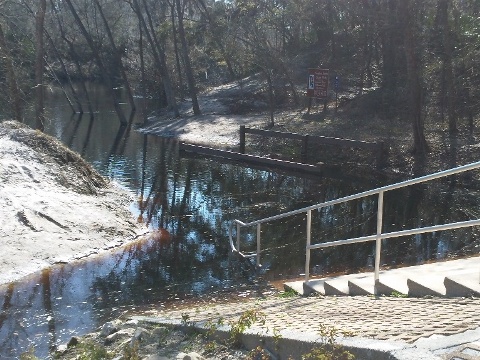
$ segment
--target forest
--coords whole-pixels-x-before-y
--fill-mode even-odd
[[[85,84],[92,81],[104,84],[109,90],[112,103],[122,124],[128,123],[128,116],[119,106],[115,89],[124,88],[132,111],[136,111],[134,97],[156,98],[159,109],[163,107],[178,117],[178,101],[191,98],[194,114],[202,114],[197,97],[205,88],[245,78],[255,73],[265,83],[263,96],[271,109],[304,106],[307,68],[326,68],[330,70],[330,82],[337,78],[340,94],[349,94],[347,99],[367,96],[375,101],[367,102],[370,112],[379,114],[386,121],[407,120],[412,141],[410,152],[419,156],[426,156],[430,150],[425,135],[425,123],[445,124],[445,132],[454,137],[460,130],[473,133],[480,108],[480,78],[477,72],[480,42],[480,0],[466,0],[207,0],[0,0],[0,76],[5,85],[0,90],[3,117],[22,120],[27,106],[35,109],[37,129],[42,130],[45,114],[43,99],[47,86],[61,86],[74,113],[92,112]]]

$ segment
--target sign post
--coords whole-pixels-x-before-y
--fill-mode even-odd
[[[307,96],[309,99],[308,114],[310,111],[311,103],[313,98],[320,99],[324,99],[324,111],[326,108],[326,103],[328,94],[329,76],[329,69],[310,68],[308,71]]]
[[[329,69],[309,69],[309,73],[307,91],[307,96],[309,97],[322,99],[326,98],[328,93],[329,73]]]

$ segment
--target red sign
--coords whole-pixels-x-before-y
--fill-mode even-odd
[[[328,69],[309,69],[309,73],[307,87],[307,97],[322,98],[326,98],[328,93],[329,71]]]

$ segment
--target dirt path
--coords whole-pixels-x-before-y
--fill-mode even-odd
[[[268,116],[262,112],[245,114],[241,115],[232,113],[232,108],[241,101],[242,94],[248,89],[240,89],[239,83],[232,83],[209,90],[201,94],[198,99],[202,114],[198,116],[193,115],[191,101],[187,100],[178,105],[181,117],[175,118],[168,114],[162,114],[150,118],[147,124],[140,129],[141,132],[167,137],[173,137],[184,142],[201,145],[232,150],[237,150],[239,143],[239,129],[241,125],[259,128],[263,127],[267,122]],[[250,103],[250,107],[254,107],[255,103]],[[254,81],[252,86],[259,86]]]

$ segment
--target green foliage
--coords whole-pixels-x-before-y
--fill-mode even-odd
[[[396,291],[392,291],[390,295],[390,297],[402,298],[406,298],[409,296],[406,294],[404,294],[400,292]]]
[[[20,360],[38,360],[34,353],[34,348],[32,345],[27,352],[21,354],[20,356]]]
[[[309,353],[302,356],[302,359],[305,360],[309,359],[312,360],[351,360],[355,358],[354,355],[349,352],[338,347],[330,349],[325,346],[315,348]]]
[[[284,291],[279,293],[278,296],[281,298],[290,298],[299,296],[299,294],[294,290],[289,288]]]
[[[79,353],[77,357],[78,360],[102,360],[111,359],[114,357],[108,353],[107,349],[103,346],[92,341],[87,341],[78,345]]]
[[[133,344],[126,344],[123,349],[123,360],[139,360],[142,358],[139,354],[139,344],[136,340]]]
[[[216,331],[217,331],[218,327],[223,325],[225,323],[224,322],[223,318],[219,318],[217,321],[209,320],[206,322],[205,326],[206,330],[205,337],[208,337],[206,338],[213,336]]]
[[[158,341],[158,346],[161,347],[165,345],[166,345],[167,339],[170,333],[171,333],[171,329],[170,329],[166,327],[162,328],[159,334]]]
[[[194,324],[190,319],[190,315],[186,313],[183,313],[181,314],[182,318],[181,323],[183,327],[189,327],[193,325]]]
[[[250,328],[254,323],[258,322],[263,325],[265,322],[265,315],[261,312],[255,309],[251,309],[244,312],[236,322],[230,322],[230,329],[229,344],[232,346],[239,346],[241,342],[241,337],[249,327]]]
[[[275,349],[278,350],[279,346],[280,340],[282,337],[282,336],[277,328],[274,328],[273,331],[273,338],[275,346]]]
[[[203,335],[204,339],[210,339],[215,333],[218,329],[218,327],[223,325],[223,318],[219,318],[217,321],[209,320],[207,321],[205,325],[206,331]],[[213,353],[216,349],[218,344],[214,341],[209,341],[205,346],[205,352],[208,353]]]
[[[336,337],[340,335],[347,336],[352,336],[352,332],[342,331],[334,327],[329,327],[323,324],[320,324],[319,332],[322,340],[322,344],[316,347],[309,353],[303,355],[301,360],[351,360],[356,359],[354,355],[335,342]]]
[[[248,360],[270,360],[273,358],[272,357],[267,350],[266,350],[260,346],[255,347],[257,348],[252,349],[249,353],[246,358]]]

